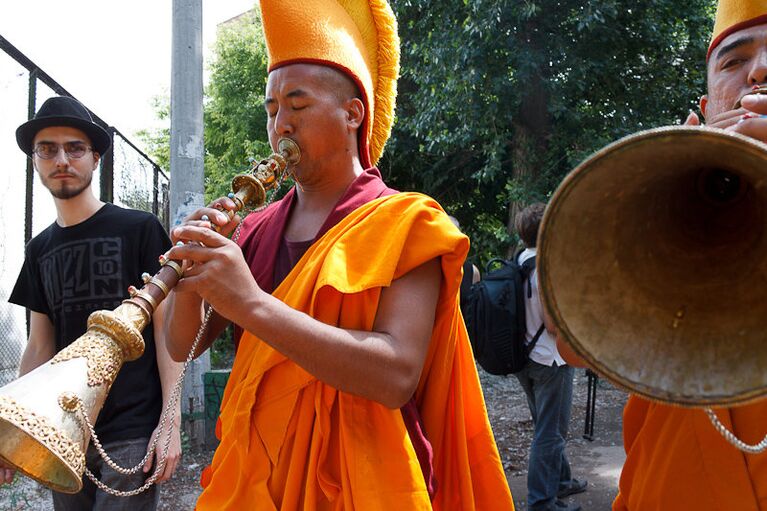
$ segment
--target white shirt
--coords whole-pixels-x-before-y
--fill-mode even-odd
[[[539,294],[537,274],[537,270],[534,270],[531,275],[529,281],[532,288],[532,294],[531,298],[527,299],[528,283],[524,284],[525,296],[526,330],[526,343],[529,344],[543,323],[543,318],[542,307]],[[540,364],[547,366],[552,366],[556,362],[557,366],[567,364],[559,353],[556,346],[556,340],[548,331],[544,329],[535,346],[530,354],[530,359]],[[536,256],[536,248],[527,248],[518,256],[518,263],[522,264],[528,259]]]

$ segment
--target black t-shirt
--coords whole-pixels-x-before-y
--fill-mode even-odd
[[[153,274],[159,269],[158,256],[167,251],[172,244],[157,218],[146,212],[125,209],[106,203],[98,212],[80,224],[63,228],[55,222],[30,241],[25,250],[25,261],[9,301],[48,316],[54,325],[56,353],[70,344],[86,332],[88,315],[97,310],[114,310],[128,295],[128,285],[142,286],[141,275],[144,271]],[[144,328],[145,352],[138,360],[125,363],[118,374],[97,420],[96,431],[102,443],[149,436],[157,425],[162,407],[162,396],[152,327],[151,323]]]

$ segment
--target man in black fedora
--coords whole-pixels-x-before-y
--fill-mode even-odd
[[[43,364],[85,332],[87,318],[93,311],[116,308],[128,295],[127,286],[140,284],[142,272],[155,273],[159,267],[157,257],[169,249],[170,241],[157,218],[148,213],[126,209],[99,200],[92,191],[92,176],[102,155],[110,149],[111,141],[107,132],[94,122],[88,110],[72,97],[53,97],[43,104],[33,119],[17,127],[16,138],[19,146],[32,160],[40,180],[53,196],[57,217],[52,224],[32,239],[25,249],[25,261],[9,300],[30,310],[29,339],[20,364],[20,376]],[[162,333],[162,304],[154,315],[152,328],[144,329],[145,353],[137,360],[125,364],[116,379],[96,422],[95,430],[108,455],[120,466],[133,467],[143,459],[159,424],[161,412],[180,371],[180,366],[169,358]],[[160,496],[156,486],[141,494],[126,498],[114,496],[100,490],[86,476],[82,492],[73,495],[52,492],[55,511],[94,510],[155,510]],[[92,442],[86,454],[87,468],[107,486],[124,491],[142,486],[165,443],[157,442],[156,452],[150,454],[142,470],[131,476],[119,475],[103,461]],[[178,405],[171,417],[174,427],[165,468],[158,481],[167,480],[175,470],[180,455],[179,412]],[[10,482],[14,472],[0,467],[0,482]]]

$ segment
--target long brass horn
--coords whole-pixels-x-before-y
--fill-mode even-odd
[[[544,215],[538,239],[538,263],[543,301],[566,342],[600,373],[619,386],[653,400],[691,407],[727,406],[751,401],[767,394],[767,174],[767,145],[723,130],[695,127],[668,127],[641,132],[614,143],[597,152],[568,175],[556,191]]]
[[[145,351],[141,331],[150,321],[152,313],[182,276],[181,261],[167,260],[161,256],[162,268],[153,276],[145,275],[145,284],[140,290],[130,287],[131,297],[113,311],[96,311],[89,316],[87,331],[73,343],[57,354],[48,362],[0,389],[0,460],[46,486],[59,492],[76,493],[82,488],[82,478],[85,468],[85,454],[90,438],[89,430],[78,418],[77,413],[85,414],[92,425],[95,421],[112,384],[123,363],[138,358]],[[277,188],[289,165],[295,165],[300,160],[300,150],[293,140],[284,138],[279,141],[278,152],[256,163],[249,174],[235,177],[232,183],[232,198],[239,209],[260,207],[266,202],[266,191]]]

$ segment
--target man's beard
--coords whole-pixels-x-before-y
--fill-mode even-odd
[[[65,183],[60,189],[52,189],[46,182],[46,186],[49,190],[52,196],[58,199],[64,199],[64,200],[73,198],[79,195],[91,185],[93,174],[92,172],[86,176],[82,182],[71,185]]]

